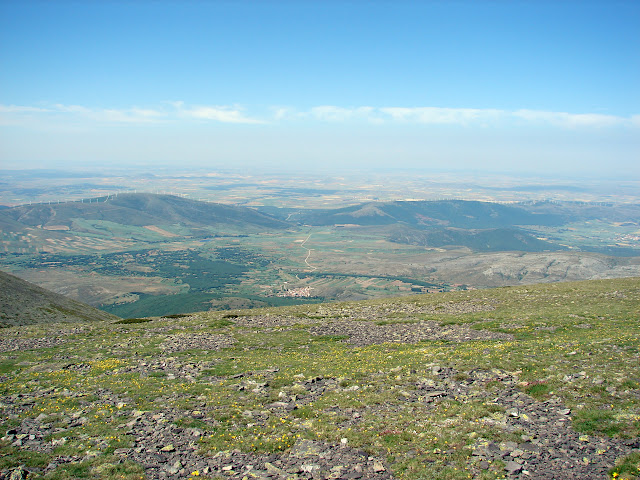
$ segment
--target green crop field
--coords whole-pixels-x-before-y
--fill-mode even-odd
[[[524,205],[461,201],[364,203],[341,208],[267,208],[264,213],[243,207],[195,201],[169,195],[125,194],[118,196],[105,196],[91,202],[65,202],[53,205],[25,205],[0,211],[0,267],[29,281],[121,316],[167,315],[211,309],[216,310],[344,300],[352,300],[533,283],[623,277],[639,274],[637,205],[627,205],[536,202]],[[308,187],[290,188],[291,195],[307,194]]]

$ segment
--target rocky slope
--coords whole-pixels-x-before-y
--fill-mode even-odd
[[[6,329],[0,343],[0,478],[66,479],[70,478],[141,479],[404,479],[573,479],[636,478],[640,464],[640,383],[637,378],[640,294],[640,279],[613,280],[519,287],[353,303],[325,304],[247,311],[198,313],[188,316],[71,325],[49,324]]]

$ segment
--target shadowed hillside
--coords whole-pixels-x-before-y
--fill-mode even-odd
[[[387,225],[397,223],[402,223],[420,228],[449,227],[472,229],[483,229],[507,227],[518,225],[546,225],[550,226],[561,225],[564,221],[563,217],[555,213],[532,213],[520,207],[487,202],[453,200],[449,201],[403,201],[383,203],[369,203],[338,209],[301,212],[299,216],[292,215],[291,219],[314,225],[352,224],[359,225]]]
[[[4,327],[59,322],[113,321],[120,318],[47,290],[9,274],[0,271],[0,326]]]
[[[391,242],[430,247],[465,246],[477,252],[519,251],[534,252],[566,250],[566,247],[559,246],[539,239],[519,229],[509,228],[481,229],[483,230],[445,228],[425,231],[407,227],[399,227],[388,237]]]

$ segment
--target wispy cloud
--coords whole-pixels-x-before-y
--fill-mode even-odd
[[[608,115],[589,113],[574,114],[565,112],[557,112],[526,110],[519,110],[512,113],[514,117],[519,118],[531,123],[538,123],[545,124],[567,128],[594,127],[607,127],[627,124],[634,125],[633,116],[629,118]]]
[[[166,113],[158,110],[134,108],[123,110],[113,109],[107,109],[92,113],[91,116],[101,121],[119,123],[152,123],[160,121],[167,117]]]
[[[79,105],[54,104],[46,107],[39,107],[8,105],[0,105],[0,116],[2,125],[25,125],[30,119],[40,124],[48,120],[55,121],[80,121],[85,122],[90,121],[100,123],[150,123],[159,121],[167,116],[166,112],[154,109],[145,109],[136,107],[125,109],[107,109],[91,108]]]
[[[381,112],[389,116],[392,120],[396,121],[427,124],[444,124],[467,125],[475,123],[499,120],[505,116],[503,111],[491,109],[444,108],[434,107],[418,107],[414,108],[398,107],[380,108]]]
[[[322,105],[300,110],[290,107],[273,106],[261,115],[248,113],[244,107],[236,105],[188,105],[181,101],[171,101],[149,108],[134,107],[126,108],[97,108],[80,105],[53,104],[44,106],[0,105],[0,125],[7,126],[14,125],[40,127],[59,124],[75,124],[89,127],[93,124],[99,125],[138,124],[143,125],[162,124],[193,121],[229,124],[278,124],[282,122],[306,122],[341,123],[398,124],[459,126],[464,128],[517,126],[522,127],[544,127],[568,129],[584,129],[626,127],[640,128],[640,114],[626,117],[593,113],[572,113],[524,109],[514,110],[430,107],[379,107],[365,106],[347,107],[332,105]]]
[[[260,124],[268,122],[261,119],[245,115],[243,108],[236,105],[232,106],[220,105],[210,106],[212,105],[204,105],[188,106],[182,101],[166,102],[173,107],[173,114],[180,118],[187,119],[207,120],[222,123],[245,124]]]
[[[392,124],[439,125],[468,127],[515,126],[545,126],[568,129],[613,127],[620,126],[639,126],[640,119],[638,115],[627,117],[589,113],[576,113],[541,111],[524,109],[513,111],[497,109],[448,108],[438,107],[373,107],[369,106],[351,107],[344,107],[332,105],[321,105],[305,111],[298,111],[292,108],[273,108],[273,121],[288,120],[304,121],[313,120],[331,123],[366,122],[376,124]]]
[[[46,107],[38,107],[11,105],[0,105],[0,125],[26,125],[30,119],[35,123],[41,124],[55,117],[56,121],[88,121],[105,124],[147,124],[176,121],[189,118],[220,123],[249,124],[267,123],[265,121],[245,115],[242,108],[235,106],[185,106],[184,102],[178,101],[174,102],[166,102],[163,106],[156,108],[146,108],[134,107],[121,109],[113,108],[95,108],[79,105],[53,104]]]
[[[43,113],[48,112],[51,110],[44,108],[27,106],[11,105],[0,105],[0,114],[20,114]]]
[[[381,120],[378,115],[378,111],[372,107],[364,106],[352,108],[348,108],[336,106],[325,105],[314,107],[308,113],[315,118],[323,121],[332,122],[342,122],[352,120],[364,120],[375,123],[379,123]]]
[[[179,105],[178,110],[180,116],[197,119],[208,120],[224,123],[251,124],[256,124],[267,123],[259,119],[246,116],[241,108],[237,107],[223,106],[197,106],[188,108],[184,108],[183,103],[175,102]]]

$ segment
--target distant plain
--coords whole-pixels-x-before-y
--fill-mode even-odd
[[[21,209],[19,216],[14,208],[1,209],[0,268],[42,286],[124,317],[160,315],[198,311],[365,299],[418,293],[536,283],[640,275],[640,189],[635,181],[622,181],[528,178],[448,173],[395,172],[356,172],[341,175],[220,171],[159,171],[152,175],[141,171],[99,172],[4,171],[0,188],[0,204]],[[269,216],[268,224],[257,225],[248,220],[233,220],[240,210],[219,221],[186,222],[179,216],[146,222],[144,208],[135,207],[139,219],[113,217],[101,212],[117,198],[180,199],[185,209],[215,203],[251,209]],[[24,223],[37,205],[46,217]],[[448,221],[444,208],[456,208],[457,220]],[[533,224],[531,215],[552,219]],[[512,207],[523,209],[522,217],[513,217]],[[430,217],[432,210],[442,214],[439,220]]]

